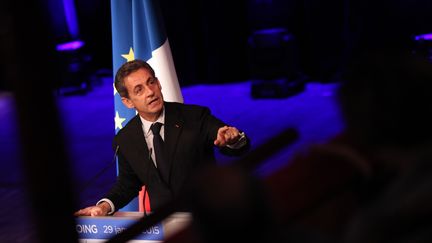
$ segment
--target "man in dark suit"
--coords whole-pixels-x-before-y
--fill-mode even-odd
[[[108,193],[97,204],[77,211],[74,215],[81,216],[93,216],[108,215],[113,213],[124,206],[137,196],[144,184],[149,195],[151,210],[156,210],[180,194],[193,170],[200,165],[215,162],[214,146],[219,147],[222,153],[229,155],[240,155],[248,150],[250,144],[248,138],[235,127],[229,126],[211,114],[209,109],[205,107],[164,101],[160,83],[151,66],[142,60],[136,60],[125,63],[118,71],[115,78],[115,85],[125,107],[137,109],[138,114],[114,137],[114,146],[118,152],[119,173],[116,183]],[[163,153],[158,154],[158,142],[155,142],[152,126],[157,123],[161,123],[160,131],[154,133],[163,137]]]

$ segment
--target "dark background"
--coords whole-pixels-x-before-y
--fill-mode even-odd
[[[231,1],[226,0],[216,1],[205,1],[201,0],[183,1],[175,0],[173,1],[161,1],[161,7],[179,79],[182,86],[199,83],[221,83],[250,79],[250,47],[248,40],[254,31],[267,28],[283,27],[297,39],[296,46],[299,50],[303,71],[313,78],[318,79],[325,75],[331,76],[337,67],[343,45],[345,17],[344,12],[344,0],[330,1],[285,1],[281,0]],[[112,63],[110,36],[110,7],[108,1],[90,1],[77,0],[77,7],[82,37],[87,43],[99,66],[110,68]]]
[[[269,28],[282,27],[291,35],[290,46],[296,52],[290,52],[283,58],[289,58],[296,63],[296,72],[303,74],[310,80],[317,80],[324,82],[337,78],[347,58],[359,45],[370,45],[374,43],[398,43],[401,38],[407,38],[432,31],[432,18],[428,18],[432,5],[428,0],[381,1],[337,0],[330,1],[318,0],[244,0],[234,1],[224,0],[216,1],[194,0],[189,1],[171,0],[161,0],[160,4],[173,55],[174,60],[181,87],[199,83],[222,83],[253,79],[252,63],[261,58],[252,52],[250,39],[255,31]],[[112,69],[111,22],[110,1],[102,0],[87,1],[83,0],[76,0],[75,3],[81,39],[85,41],[85,50],[91,58],[91,71],[95,72],[100,69]],[[61,3],[54,1],[46,1],[55,40],[59,42],[70,39],[66,29]],[[8,89],[10,84],[2,82],[0,88]]]
[[[250,65],[251,61],[249,39],[255,30],[277,27],[284,27],[296,40],[294,44],[298,52],[298,59],[300,71],[312,79],[324,81],[334,77],[341,67],[341,59],[343,60],[360,38],[368,38],[368,41],[398,42],[398,33],[403,33],[405,38],[432,31],[432,20],[428,16],[432,7],[430,1],[425,0],[403,1],[381,1],[335,0],[331,1],[317,0],[249,0],[231,1],[227,0],[213,1],[196,0],[188,1],[173,0],[169,1],[163,0],[160,5],[165,19],[165,24],[181,86],[198,83],[213,83],[230,82],[249,79],[251,75]],[[110,15],[109,1],[91,1],[77,0],[77,5],[82,35],[93,52],[98,64],[106,68],[111,68]]]

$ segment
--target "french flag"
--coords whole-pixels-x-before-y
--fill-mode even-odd
[[[112,47],[113,53],[113,73],[114,77],[121,65],[128,61],[136,59],[146,60],[153,68],[161,84],[163,96],[165,101],[179,102],[183,103],[183,99],[173,61],[170,47],[159,6],[158,0],[111,0]],[[132,118],[136,115],[135,110],[126,108],[121,102],[121,98],[114,88],[115,124],[115,128],[116,134]],[[143,211],[142,192],[139,199],[133,200],[130,204],[120,210],[124,211]],[[148,209],[149,201],[147,196],[145,199],[146,209]]]

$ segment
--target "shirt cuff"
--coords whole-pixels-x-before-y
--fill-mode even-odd
[[[107,202],[110,206],[111,210],[108,213],[108,215],[112,215],[115,211],[115,207],[111,200],[108,199],[108,198],[104,198],[100,200],[95,204],[98,205],[103,202]]]
[[[245,134],[244,132],[240,132],[239,134],[240,136],[239,140],[235,143],[231,145],[226,145],[228,148],[233,149],[238,149],[242,147],[247,143]]]

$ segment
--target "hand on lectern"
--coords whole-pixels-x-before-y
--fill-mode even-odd
[[[93,206],[87,207],[79,210],[74,213],[74,216],[106,216],[111,210],[111,209],[110,205],[106,202],[103,202],[95,206]]]

